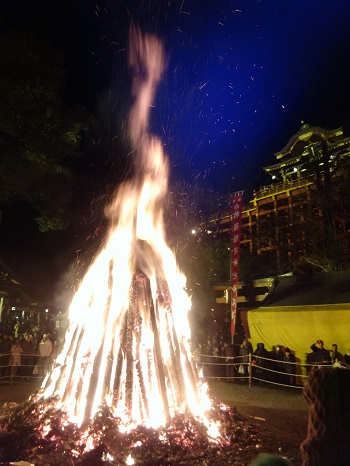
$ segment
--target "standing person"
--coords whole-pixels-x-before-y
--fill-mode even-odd
[[[202,353],[202,346],[200,342],[197,342],[195,349],[193,351],[193,356],[197,370],[198,371],[200,376],[202,377],[203,375]]]
[[[218,359],[219,364],[218,367],[218,372],[220,377],[225,377],[226,375],[225,359],[223,358],[224,356],[225,342],[223,338],[224,337],[220,337],[218,344],[218,355],[220,356]]]
[[[310,347],[314,354],[314,358],[315,366],[320,366],[328,363],[329,361],[329,351],[324,348],[324,344],[323,340],[317,340],[316,343],[312,344]]]
[[[52,346],[52,349],[50,357],[50,365],[54,364],[61,348],[60,347],[60,341],[57,339],[55,339]]]
[[[249,355],[253,355],[253,348],[251,342],[246,338],[245,338],[242,343],[240,349],[241,362],[243,366],[244,372],[242,375],[247,378],[249,374]]]
[[[350,347],[345,355],[344,353],[344,357],[343,357],[345,364],[350,365]]]
[[[286,384],[288,385],[295,386],[296,384],[296,375],[295,377],[296,371],[296,360],[295,356],[291,352],[288,346],[285,350],[284,361],[285,369],[286,377],[285,375]]]
[[[275,372],[272,373],[273,379],[274,382],[283,384],[285,381],[285,369],[284,358],[285,354],[282,349],[281,346],[278,345],[274,347],[271,353],[271,358],[273,361],[271,364],[272,368]]]
[[[223,337],[220,337],[219,342],[219,352],[220,356],[223,356],[224,354],[224,350],[226,343]]]
[[[337,344],[332,344],[332,349],[330,352],[330,354],[332,366],[335,364],[343,362],[343,358],[342,354],[338,351],[338,347]]]
[[[48,334],[44,334],[43,337],[38,346],[39,354],[39,363],[40,371],[41,375],[46,375],[49,370],[50,364],[50,357],[52,350],[53,345],[52,344],[51,340],[49,338]]]
[[[12,344],[8,334],[4,332],[2,340],[0,344],[0,354],[1,356],[0,361],[1,377],[5,377],[10,375],[10,366],[11,348]]]
[[[41,341],[38,333],[37,332],[33,332],[32,335],[33,335],[34,349],[35,353],[39,352],[38,351],[38,346],[40,342]]]
[[[203,359],[204,359],[203,370],[203,375],[204,377],[208,376],[208,377],[212,376],[213,372],[213,368],[211,364],[213,359],[212,357],[213,353],[213,344],[212,340],[209,336],[206,344],[203,349],[203,352],[205,356]]]
[[[21,375],[21,355],[23,352],[23,350],[20,343],[20,341],[17,337],[11,347],[11,373],[14,377],[17,373],[17,368],[19,368],[18,373],[18,375]]]
[[[268,368],[269,364],[269,353],[266,349],[264,343],[257,343],[257,347],[254,354],[255,354],[256,358],[256,365],[255,367],[257,379],[258,378],[262,380],[268,380],[269,376],[268,371],[267,371],[263,369]]]
[[[221,370],[223,366],[221,366],[222,360],[217,356],[222,356],[218,343],[215,339],[213,342],[212,356],[212,375],[216,377],[220,377],[222,374],[221,375]]]
[[[21,345],[23,350],[22,358],[23,366],[23,375],[27,377],[28,378],[32,373],[34,365],[34,361],[35,345],[33,340],[33,336],[31,334],[27,334]]]
[[[225,372],[226,378],[226,382],[233,382],[234,380],[234,361],[233,357],[235,356],[234,345],[231,343],[225,343],[224,346],[223,354],[226,358],[225,360],[226,364],[225,368],[226,374]]]

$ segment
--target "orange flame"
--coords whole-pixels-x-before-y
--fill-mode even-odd
[[[148,133],[149,110],[164,67],[164,55],[161,43],[154,36],[144,36],[133,28],[130,35],[129,63],[134,73],[133,91],[135,102],[130,115],[130,135],[136,156],[137,177],[121,186],[107,210],[111,226],[105,246],[91,265],[70,305],[69,324],[63,348],[52,371],[43,382],[41,395],[45,398],[57,396],[57,406],[66,412],[69,420],[79,425],[86,419],[93,418],[102,404],[107,404],[115,415],[125,420],[124,426],[127,430],[141,423],[154,427],[162,426],[176,413],[188,412],[200,416],[211,407],[205,386],[201,385],[192,360],[189,346],[190,332],[187,316],[191,303],[185,290],[186,280],[177,267],[175,256],[166,244],[163,220],[163,200],[167,191],[168,165],[160,140]]]

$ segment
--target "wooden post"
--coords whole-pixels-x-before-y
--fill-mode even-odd
[[[248,368],[249,372],[249,387],[253,386],[252,385],[252,355],[250,352],[248,356],[249,358],[249,364]]]

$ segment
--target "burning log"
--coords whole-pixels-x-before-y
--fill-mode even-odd
[[[155,308],[151,298],[151,294],[150,285],[147,279],[145,283],[146,288],[145,290],[147,295],[146,298],[146,302],[149,308],[151,322],[154,339],[154,343],[155,365],[157,373],[157,377],[159,384],[160,392],[162,397],[165,414],[166,422],[169,423],[170,419],[169,405],[167,395],[165,380],[165,372],[163,364],[163,360],[160,343],[159,332],[159,327],[157,324],[157,320],[160,320],[158,315],[156,319]]]

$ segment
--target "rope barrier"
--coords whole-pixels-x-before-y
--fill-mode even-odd
[[[268,358],[254,355],[250,355],[250,362],[243,362],[243,356],[232,356],[228,357],[224,356],[200,354],[194,356],[196,365],[201,368],[202,372],[201,377],[206,380],[249,380],[251,386],[253,380],[259,382],[273,385],[303,389],[308,380],[310,371],[322,367],[328,367],[335,370],[332,366],[312,363],[301,363],[300,361],[292,362]],[[219,369],[223,367],[232,367],[233,365],[235,373],[228,376],[216,373],[214,368]],[[291,373],[271,368],[273,365],[284,365],[295,366],[295,373]],[[249,375],[238,373],[239,366],[246,366],[248,370],[244,371]],[[350,365],[341,362],[343,369],[350,369]],[[282,377],[290,377],[289,383],[282,382]],[[260,361],[264,361],[267,365],[261,365]],[[258,359],[258,362],[253,363],[254,358]],[[225,360],[225,362],[217,362],[221,360]],[[268,364],[270,367],[266,367]]]
[[[45,376],[47,371],[49,371],[56,357],[48,356],[45,361],[40,354],[26,353],[21,353],[21,364],[12,364],[12,353],[2,353],[0,356],[0,382],[8,381],[12,385],[14,379],[18,380],[42,380]],[[29,363],[23,363],[24,361]]]
[[[207,380],[217,380],[233,382],[236,381],[248,381],[250,387],[254,381],[261,383],[285,387],[291,387],[303,389],[309,378],[308,374],[311,370],[326,366],[315,365],[311,363],[291,362],[282,361],[258,356],[257,359],[265,361],[266,365],[262,365],[254,361],[255,355],[249,354],[249,362],[243,362],[244,356],[224,356],[200,354],[194,354],[194,362],[199,372],[200,378]],[[49,357],[49,364],[40,364],[40,360],[41,356],[36,354],[21,354],[21,358],[26,357],[33,359],[31,364],[23,364],[14,366],[10,364],[11,353],[0,354],[0,362],[7,358],[8,364],[0,364],[0,382],[4,381],[8,381],[12,384],[14,377],[17,380],[34,380],[43,379],[45,375],[45,368],[51,367],[54,359]],[[278,370],[270,367],[278,364],[287,364],[296,366],[296,373],[289,374],[282,370]],[[350,366],[342,362],[342,367],[349,370]],[[290,378],[288,384],[282,379],[287,376]],[[243,369],[243,373],[239,372],[240,365]],[[13,368],[17,369],[15,374]],[[225,369],[225,376],[223,373]]]

